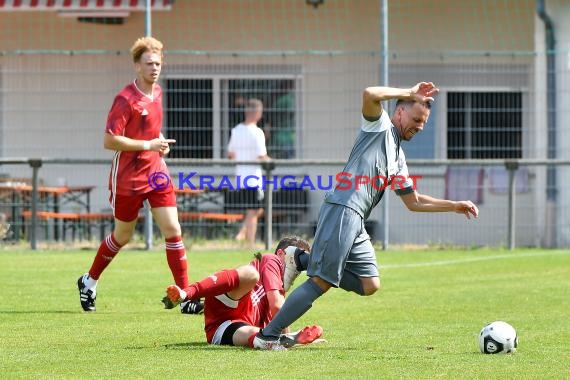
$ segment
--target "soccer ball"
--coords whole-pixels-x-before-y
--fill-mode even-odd
[[[506,353],[514,353],[518,345],[518,338],[515,329],[508,323],[501,321],[496,321],[484,326],[479,335],[479,347],[482,353],[489,354]]]

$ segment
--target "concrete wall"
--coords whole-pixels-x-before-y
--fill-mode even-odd
[[[570,111],[570,54],[567,54],[570,50],[570,7],[566,2],[546,1],[547,12],[553,20],[557,51],[562,52],[556,56],[556,121],[557,135],[556,142],[557,158],[564,159],[570,159],[570,150],[568,146],[570,139],[570,129],[564,115]],[[570,168],[564,167],[557,170],[557,179],[558,189],[556,202],[550,209],[552,213],[552,219],[546,222],[554,223],[556,227],[555,243],[559,246],[570,246],[570,214],[565,211],[570,205],[570,190],[567,179],[570,175]]]
[[[302,101],[300,112],[301,158],[345,159],[357,134],[362,88],[379,82],[380,48],[379,0],[328,0],[318,10],[305,5],[304,1],[278,0],[218,1],[177,1],[170,12],[156,12],[153,16],[153,34],[163,41],[167,50],[164,76],[177,75],[173,67],[218,66],[230,70],[234,67],[301,67]],[[0,58],[2,156],[84,157],[111,158],[111,153],[102,149],[102,133],[112,98],[133,76],[127,48],[144,32],[144,14],[134,12],[123,25],[109,26],[85,24],[47,12],[0,13],[0,51],[8,52]],[[523,91],[530,112],[524,114],[524,157],[542,157],[544,145],[544,97],[534,95],[538,88],[543,95],[543,61],[531,54],[501,54],[508,51],[533,52],[540,39],[540,24],[534,15],[534,1],[524,0],[515,10],[506,2],[492,2],[492,8],[477,0],[442,0],[430,5],[418,0],[401,0],[390,4],[390,84],[407,87],[419,80],[434,80],[444,91],[483,89],[509,89]],[[393,195],[390,204],[391,241],[422,243],[432,241],[468,244],[501,243],[506,240],[506,197],[486,193],[480,220],[472,230],[457,222],[456,215],[420,215],[407,213]],[[519,196],[518,244],[531,245],[543,240],[540,211],[544,207],[543,170],[533,170],[532,192]],[[41,172],[45,180],[54,184],[64,177],[70,184],[101,184],[93,199],[94,209],[107,207],[106,177],[107,167],[45,167]],[[436,156],[445,156],[445,103],[443,94],[434,106],[438,107]],[[443,171],[435,170],[421,187],[435,196],[443,196]],[[570,8],[558,2],[559,9],[553,9],[562,36],[567,28]],[[310,168],[299,169],[300,174],[316,175],[338,172],[341,168]],[[323,194],[315,191],[311,196],[311,219],[315,219]],[[48,49],[62,50],[61,54],[17,54],[17,50]],[[101,49],[114,54],[80,54],[85,50]],[[566,104],[566,92],[561,87],[560,104]],[[561,36],[561,48],[570,43]],[[569,224],[560,214],[558,223]],[[372,216],[381,221],[380,211]],[[569,195],[562,191],[561,198],[568,199]],[[21,169],[6,168],[14,173]]]

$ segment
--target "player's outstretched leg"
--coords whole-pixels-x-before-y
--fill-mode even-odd
[[[286,298],[285,302],[279,312],[274,316],[272,320],[261,332],[257,334],[254,340],[254,347],[259,349],[268,350],[273,350],[275,345],[280,345],[279,340],[281,332],[285,327],[289,326],[311,308],[314,301],[325,293],[313,279],[309,279],[298,287]]]
[[[177,285],[171,285],[166,288],[166,296],[163,300],[166,309],[170,304],[177,305],[189,300],[193,300],[211,296],[223,294],[237,288],[242,280],[237,269],[231,269],[218,272],[190,285],[186,288],[182,288]]]
[[[172,285],[166,288],[166,296],[162,300],[165,309],[171,309],[180,304],[181,313],[186,314],[202,314],[204,309],[204,305],[199,298],[197,299],[186,300],[187,296],[186,292],[176,285]]]
[[[96,296],[96,288],[97,282],[100,276],[121,249],[122,245],[117,242],[117,241],[113,232],[101,242],[89,272],[79,278],[77,282],[80,298],[81,305],[84,311],[92,312],[96,310],[95,304]]]
[[[321,326],[315,325],[310,325],[312,326],[307,326],[300,330],[296,332],[288,333],[281,335],[279,340],[280,344],[286,348],[292,348],[297,346],[310,344],[314,342],[322,336],[323,330]]]

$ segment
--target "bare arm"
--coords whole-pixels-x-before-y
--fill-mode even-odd
[[[381,115],[382,109],[381,102],[387,100],[393,99],[414,100],[421,102],[433,101],[433,96],[439,91],[432,82],[421,82],[410,88],[376,87],[369,87],[364,90],[363,97],[362,113],[366,118],[375,119]]]
[[[265,160],[269,160],[271,158],[267,155],[262,155],[264,156],[258,156],[258,160],[265,161]],[[228,154],[228,158],[231,159],[235,159],[236,155],[235,152],[231,151],[229,151]]]
[[[281,308],[285,300],[284,296],[277,290],[271,290],[266,293],[266,295],[270,312],[272,317],[274,317]]]
[[[282,307],[285,300],[284,296],[277,290],[272,290],[266,293],[271,316],[271,320]],[[290,331],[288,326],[283,329],[284,334]]]
[[[175,143],[177,140],[170,139],[158,138],[151,140],[136,140],[123,136],[116,136],[109,133],[105,133],[104,138],[104,147],[107,149],[117,151],[140,151],[147,150],[159,152],[163,152],[168,149],[170,143]],[[145,141],[149,144],[147,149],[145,149]]]
[[[413,191],[413,192],[399,196],[410,211],[421,212],[453,212],[463,214],[470,219],[472,215],[475,219],[478,215],[478,208],[472,201],[453,201],[436,198]]]

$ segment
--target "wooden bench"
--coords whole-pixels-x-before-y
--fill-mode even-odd
[[[100,233],[100,240],[105,239],[107,227],[112,230],[114,219],[114,215],[111,213],[79,213],[59,212],[37,211],[37,218],[42,221],[55,220],[60,220],[63,222],[62,237],[64,241],[66,230],[71,229],[72,231],[72,240],[75,240],[77,230],[81,229],[85,231],[86,236],[89,240],[91,237],[91,226],[95,223],[99,229]],[[27,220],[31,219],[31,211],[27,210],[22,212],[22,217]]]
[[[59,220],[63,222],[62,235],[62,239],[65,240],[65,234],[67,229],[72,229],[72,240],[76,239],[75,238],[75,233],[80,219],[78,213],[56,212],[41,211],[37,211],[37,216],[38,220],[46,221],[51,220]],[[30,220],[32,216],[32,212],[28,210],[21,212],[22,217],[26,220]],[[47,224],[45,234],[47,239],[48,235]]]
[[[178,214],[179,220],[204,220],[221,221],[231,223],[244,220],[244,214],[226,213],[204,212],[179,212]]]
[[[111,212],[91,213],[79,213],[59,212],[37,211],[37,219],[42,221],[55,220],[61,220],[63,224],[62,227],[62,239],[65,240],[67,230],[71,229],[72,233],[72,240],[75,240],[77,231],[84,231],[87,238],[91,239],[91,227],[95,224],[99,230],[100,240],[104,239],[107,233],[107,229],[112,230],[114,221],[114,216]],[[187,221],[193,221],[202,222],[206,221],[219,222],[230,224],[242,221],[245,215],[234,213],[206,212],[179,212],[178,217],[180,222]],[[22,217],[27,220],[31,220],[31,211],[22,211]],[[205,226],[201,225],[198,227],[207,227],[210,231],[212,226]],[[139,220],[144,219],[144,215],[140,214]],[[46,239],[48,235],[47,225],[46,227]]]
[[[235,213],[211,212],[179,211],[178,217],[181,224],[186,221],[195,221],[196,223],[190,226],[194,229],[197,228],[197,235],[203,236],[209,238],[213,238],[230,233],[227,228],[233,229],[232,225],[244,219],[244,214]],[[184,231],[189,226],[182,226]],[[231,234],[235,233],[233,230]]]
[[[79,219],[79,213],[55,212],[41,211],[37,211],[37,217],[42,220],[53,219],[68,219],[75,220]],[[22,212],[22,218],[29,219],[32,215],[31,211],[27,210]]]
[[[94,224],[99,230],[99,239],[100,241],[104,240],[107,234],[107,227],[109,227],[109,232],[113,229],[114,223],[114,217],[113,213],[109,212],[102,212],[98,213],[79,213],[80,224],[86,227],[86,234],[88,239],[91,239],[91,228]]]

